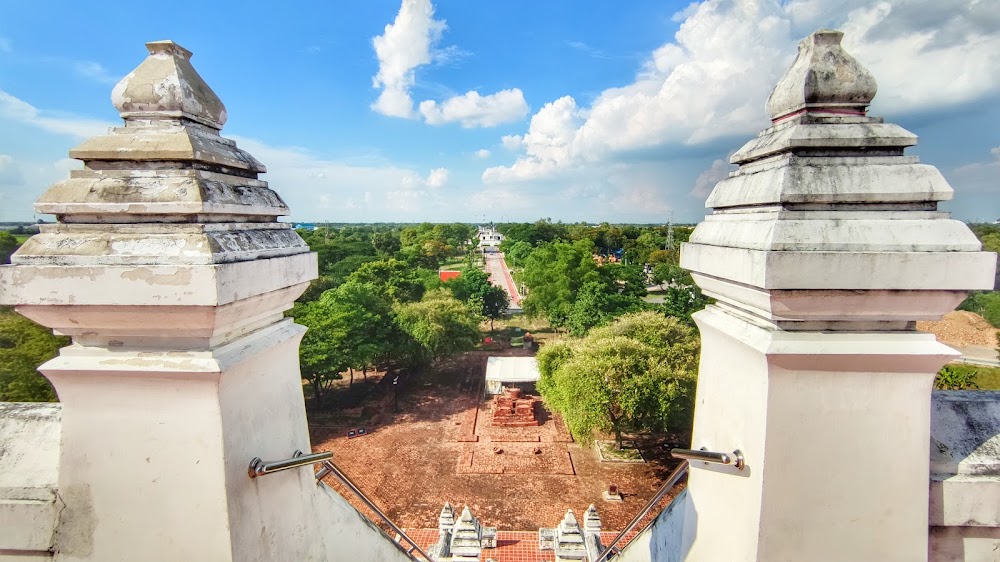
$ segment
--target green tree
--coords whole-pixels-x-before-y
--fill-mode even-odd
[[[504,289],[498,286],[491,285],[481,297],[481,315],[490,320],[490,330],[493,331],[494,325],[494,321],[501,318],[505,315],[510,304],[510,296]]]
[[[400,250],[401,246],[400,237],[396,232],[389,230],[382,230],[374,233],[371,240],[373,246],[378,254],[388,256]]]
[[[56,395],[50,383],[36,370],[40,365],[56,356],[60,348],[70,344],[69,338],[54,336],[50,330],[31,321],[8,308],[0,307],[0,401],[24,402],[55,401]]]
[[[629,312],[637,311],[642,306],[642,301],[637,297],[620,291],[616,285],[612,285],[602,281],[590,281],[581,288],[573,304],[566,323],[570,333],[577,336],[581,336],[587,333],[591,328],[604,324],[617,317]]]
[[[647,294],[646,285],[646,277],[641,266],[637,265],[628,265],[616,263],[611,263],[600,268],[601,273],[607,276],[609,282],[613,283],[620,293],[630,297],[641,298]]]
[[[1000,327],[1000,292],[994,291],[990,292],[976,293],[971,295],[959,305],[959,309],[973,312],[982,316],[991,324],[996,327]]]
[[[510,267],[516,267],[519,263],[522,267],[534,248],[530,243],[519,240],[512,243],[509,248],[505,251],[505,258]]]
[[[652,282],[655,284],[684,285],[695,285],[689,273],[676,264],[672,263],[657,263],[652,269]]]
[[[482,297],[491,286],[488,274],[476,267],[466,267],[461,270],[460,275],[456,278],[449,281],[445,285],[452,293],[455,298],[461,301],[465,302],[474,297]]]
[[[664,301],[661,307],[662,312],[668,316],[676,317],[690,326],[694,326],[693,314],[702,309],[711,302],[696,285],[678,285],[668,287],[664,296]]]
[[[402,332],[411,338],[419,347],[413,351],[412,359],[417,365],[428,364],[434,360],[468,350],[478,344],[481,334],[479,327],[481,317],[473,312],[469,307],[456,299],[446,290],[430,291],[422,301],[397,305],[395,309],[396,322]]]
[[[9,259],[19,246],[17,239],[10,233],[0,229],[0,265],[9,263]]]
[[[566,325],[578,292],[587,282],[605,280],[593,259],[593,244],[588,241],[578,241],[573,243],[559,242],[541,245],[532,252],[526,261],[521,277],[528,290],[528,294],[523,303],[524,311],[531,316],[545,316],[554,327],[562,327]]]
[[[405,262],[394,259],[388,259],[366,263],[362,265],[348,277],[347,282],[369,283],[395,302],[410,302],[419,301],[424,292],[424,285],[421,280],[418,271]]]
[[[559,341],[543,347],[538,356],[541,378],[538,387],[547,404],[562,413],[574,438],[587,443],[592,439],[594,431],[610,431],[615,435],[616,446],[621,447],[622,432],[632,430],[660,430],[670,427],[689,427],[693,408],[699,342],[693,331],[676,320],[647,311],[625,315],[605,327],[593,329],[586,338]]]
[[[391,302],[378,287],[369,283],[348,282],[336,289],[327,291],[316,301],[297,305],[296,320],[309,329],[304,336],[300,348],[300,366],[303,378],[310,382],[318,408],[323,406],[325,393],[332,381],[342,378],[341,372],[350,370],[353,384],[353,368],[365,369],[375,363],[377,357],[389,348],[392,338],[392,319]]]
[[[675,254],[671,251],[658,249],[651,252],[647,258],[647,262],[651,264],[658,264],[673,263]]]
[[[464,302],[477,314],[490,320],[490,329],[493,330],[493,324],[495,320],[503,317],[510,303],[510,297],[502,288],[491,284],[487,273],[476,267],[467,267],[462,270],[461,275],[445,284],[457,300]]]

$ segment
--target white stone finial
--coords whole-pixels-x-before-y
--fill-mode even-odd
[[[452,528],[455,524],[455,517],[454,510],[450,503],[446,501],[441,511],[439,517],[439,529],[443,530]]]
[[[167,40],[147,43],[146,46],[150,54],[140,65],[117,84],[112,93],[112,101],[124,120],[178,118],[197,122],[220,131],[227,119],[226,109],[221,100],[190,64],[191,52],[174,42]]]
[[[564,517],[561,522],[561,527],[569,527],[578,526],[578,522],[572,509],[568,509]]]
[[[878,90],[876,81],[870,72],[841,47],[843,32],[831,30],[819,30],[803,39],[799,44],[797,57],[790,68],[779,81],[770,95],[765,108],[774,121],[804,112],[863,115]]]
[[[585,529],[592,531],[600,532],[602,526],[602,522],[594,504],[591,504],[584,513],[584,525]]]
[[[740,168],[718,183],[705,204],[713,209],[681,248],[681,264],[715,302],[693,316],[702,337],[692,447],[740,449],[747,460],[743,468],[691,466],[687,488],[665,512],[666,528],[678,525],[677,537],[693,537],[681,548],[686,560],[729,560],[736,551],[756,560],[928,560],[928,494],[929,397],[936,372],[959,354],[914,328],[915,320],[936,319],[962,302],[968,290],[992,289],[996,255],[982,252],[980,242],[965,224],[937,208],[954,193],[938,170],[903,152],[917,143],[915,134],[863,112],[877,89],[871,75],[840,48],[841,33],[821,31],[803,41],[796,62],[775,89],[767,106],[775,122],[731,157]],[[818,469],[814,457],[865,458],[863,463],[843,463]]]

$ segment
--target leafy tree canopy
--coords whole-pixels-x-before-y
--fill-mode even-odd
[[[604,281],[590,281],[581,288],[571,308],[566,324],[571,334],[581,336],[593,327],[601,325],[623,314],[639,310],[643,302],[636,296],[619,291],[618,286]]]
[[[413,359],[426,364],[436,359],[471,349],[478,343],[481,334],[479,328],[481,317],[473,312],[463,303],[454,298],[447,289],[428,292],[423,301],[400,304],[395,307],[396,322],[401,330],[420,346],[413,351]]]
[[[560,242],[541,245],[533,251],[526,261],[522,275],[522,280],[529,290],[523,304],[526,313],[533,316],[545,316],[553,326],[561,327],[566,325],[578,292],[588,282],[599,282],[605,280],[593,259],[593,245],[590,241],[582,240],[574,243]]]
[[[397,303],[419,301],[424,292],[425,288],[416,270],[405,262],[394,259],[369,262],[362,265],[348,277],[347,281],[364,284],[371,284],[380,292],[384,294]]]
[[[19,244],[15,236],[4,230],[0,230],[0,265],[9,263],[9,258],[19,246]]]
[[[574,438],[586,442],[592,440],[594,431],[612,431],[620,448],[622,432],[633,430],[661,430],[671,427],[689,427],[692,415],[699,346],[699,340],[692,330],[677,320],[648,311],[624,315],[605,327],[595,328],[586,337],[557,341],[542,348],[538,355],[541,378],[538,387],[547,404],[562,413]]]
[[[69,338],[54,336],[50,330],[33,322],[5,307],[0,307],[0,401],[24,402],[55,401],[56,395],[51,385],[37,370],[38,366],[56,356],[60,348],[69,344]]]

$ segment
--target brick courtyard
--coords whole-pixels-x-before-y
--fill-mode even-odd
[[[490,426],[489,402],[481,399],[486,360],[489,355],[522,355],[522,349],[499,352],[473,352],[400,382],[399,413],[393,413],[392,385],[385,381],[372,388],[364,405],[344,415],[311,416],[311,432],[315,451],[333,451],[335,461],[361,490],[400,526],[409,529],[433,529],[445,500],[458,508],[467,504],[485,525],[498,527],[502,531],[529,531],[556,526],[569,507],[580,514],[593,502],[598,509],[607,531],[619,530],[641,509],[673,466],[658,443],[650,440],[638,443],[649,462],[644,464],[600,463],[595,449],[573,443],[560,416],[540,411],[541,426],[508,428]],[[618,484],[625,501],[605,502],[601,494],[611,482]],[[348,439],[347,430],[363,426],[367,434]],[[349,413],[366,412],[365,422],[351,420]]]

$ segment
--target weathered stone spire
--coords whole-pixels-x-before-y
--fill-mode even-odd
[[[556,530],[556,538],[555,553],[557,562],[561,562],[580,561],[587,560],[588,554],[586,543],[583,533],[572,509],[569,509],[564,516]]]
[[[138,123],[144,120],[185,119],[199,123],[220,131],[227,120],[226,110],[222,102],[190,64],[191,52],[174,42],[167,40],[146,43],[150,56],[139,66],[117,84],[112,93],[112,101],[127,123]]]
[[[439,529],[443,530],[447,529],[450,530],[455,524],[455,516],[453,508],[449,502],[445,502],[445,503],[439,516]]]
[[[823,30],[803,39],[798,58],[773,91],[766,108],[775,122],[731,157],[740,168],[718,183],[705,204],[713,210],[682,248],[681,264],[717,303],[694,315],[703,338],[692,446],[714,451],[743,450],[747,462],[744,469],[693,461],[685,503],[671,510],[680,558],[693,561],[731,559],[734,553],[747,560],[923,560],[927,557],[929,402],[934,373],[958,354],[915,328],[915,320],[935,320],[959,304],[969,290],[992,289],[995,254],[985,253],[968,227],[937,208],[954,194],[938,170],[903,152],[918,140],[912,133],[864,112],[877,90],[871,74],[840,48],[841,33]]]
[[[482,550],[480,522],[472,514],[468,506],[465,506],[454,528],[452,535],[450,549],[452,560],[456,562],[478,562]]]
[[[584,513],[583,520],[583,532],[585,539],[588,555],[590,560],[596,560],[604,549],[601,539],[602,523],[601,519],[594,504],[591,504]]]
[[[772,91],[766,105],[770,117],[775,121],[800,113],[864,115],[877,90],[876,82],[872,74],[841,47],[842,31],[820,30],[802,40],[799,44],[797,58]]]
[[[594,504],[590,504],[584,514],[584,531],[600,533],[602,526],[602,522],[600,517]]]
[[[188,62],[190,53],[169,41],[149,44],[150,56],[115,88],[114,99],[126,125],[84,142],[70,153],[85,166],[51,187],[36,205],[37,212],[55,214],[59,223],[46,225],[12,257],[13,265],[0,266],[0,304],[15,305],[20,313],[73,338],[73,343],[39,369],[56,388],[62,406],[58,526],[51,549],[61,561],[162,560],[262,561],[267,560],[406,559],[400,548],[327,487],[318,484],[307,466],[252,480],[246,474],[251,458],[284,459],[310,449],[298,362],[298,344],[304,330],[283,315],[316,275],[316,258],[290,226],[276,220],[289,209],[258,175],[265,167],[218,132],[225,122],[225,107]]]
[[[74,305],[78,309],[75,318],[34,318],[82,342],[100,334],[130,346],[95,306],[156,304],[162,307],[144,309],[152,316],[145,330],[150,334],[168,335],[172,320],[165,320],[166,306],[228,305],[235,311],[246,298],[281,288],[292,298],[271,313],[279,315],[295,299],[291,292],[303,290],[316,267],[306,245],[289,224],[277,222],[277,217],[289,213],[284,201],[256,176],[266,168],[218,132],[225,121],[225,107],[188,61],[191,53],[168,40],[148,44],[150,56],[116,86],[113,97],[126,125],[87,140],[69,152],[72,157],[84,161],[84,169],[72,171],[69,178],[53,185],[35,204],[36,212],[56,215],[57,224],[41,225],[41,233],[28,240],[11,259],[13,265],[99,267],[106,278],[98,285],[87,283],[68,284],[53,278],[51,292],[38,291],[47,282],[43,274],[31,285],[11,286],[6,298],[21,305],[21,311],[30,317],[42,311],[25,305]],[[262,309],[196,327],[186,318],[188,342],[201,338],[202,346],[224,329],[232,337],[242,325],[260,324]],[[219,279],[215,270],[195,267],[242,262],[233,271],[275,267],[284,270],[229,282]],[[98,313],[105,324],[97,331],[79,316]],[[291,268],[267,259],[298,256]],[[236,289],[239,284],[254,284],[254,288]]]
[[[993,268],[993,255],[980,253],[981,245],[968,228],[937,209],[939,202],[951,199],[954,192],[937,169],[902,153],[918,139],[903,128],[863,114],[875,91],[874,78],[839,46],[842,33],[823,30],[802,40],[798,57],[773,92],[767,107],[778,122],[742,147],[730,159],[741,167],[717,185],[705,203],[715,211],[697,228],[683,252],[682,265],[690,270],[705,292],[722,302],[787,329],[905,329],[911,321],[937,319],[961,302],[967,290],[990,288],[984,275]],[[953,276],[956,267],[970,267],[969,276]],[[849,114],[838,110],[853,107]]]

